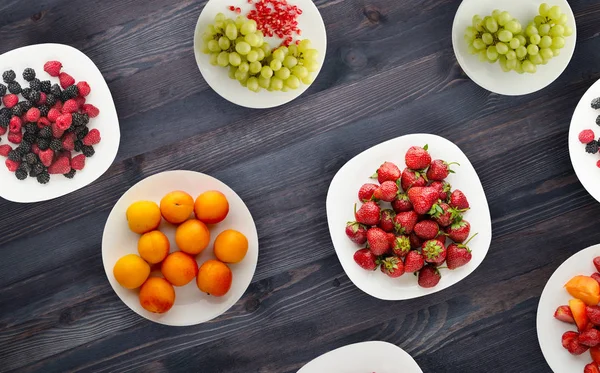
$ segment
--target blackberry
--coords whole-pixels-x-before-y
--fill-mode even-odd
[[[58,152],[62,150],[62,141],[59,139],[52,139],[50,142],[49,147],[56,152]]]
[[[7,70],[9,71],[5,71],[2,76],[5,83],[9,83],[14,81],[16,77],[16,75],[14,71],[12,70]]]
[[[87,127],[81,126],[83,127],[78,127],[75,132],[78,140],[83,140],[84,137],[89,133],[89,129]]]
[[[37,104],[39,101],[41,97],[41,95],[39,91],[33,90],[32,91],[27,98],[27,100],[33,104]]]
[[[46,168],[41,163],[37,163],[33,165],[31,170],[30,172],[30,176],[35,177],[45,172],[46,170]]]
[[[81,151],[84,155],[86,157],[92,157],[95,153],[93,146],[89,146],[83,145]]]
[[[39,130],[36,123],[30,122],[26,124],[25,123],[24,130],[25,128],[25,133],[30,133],[37,134],[37,133]]]
[[[39,91],[41,90],[41,83],[39,79],[35,78],[29,82],[29,86],[32,90]]]
[[[596,154],[597,153],[599,149],[599,145],[597,141],[596,140],[592,140],[591,142],[586,145],[585,151],[588,153],[592,154]]]
[[[22,74],[24,80],[25,79],[26,81],[30,81],[34,79],[35,79],[36,75],[35,70],[31,68],[25,68]]]
[[[22,140],[20,144],[17,148],[16,150],[20,153],[21,157],[23,157],[28,153],[32,150],[31,149],[32,143],[28,142],[29,141]]]
[[[23,136],[23,140],[26,141],[28,141],[30,143],[35,143],[37,139],[37,135],[33,133],[25,133]]]
[[[57,84],[53,84],[55,85],[52,85],[50,92],[52,94],[57,98],[61,96],[62,92],[62,91],[59,85]]]
[[[600,109],[600,97],[593,99],[591,103],[591,107],[594,109]]]
[[[0,109],[0,117],[8,117],[10,119],[11,114],[11,110],[5,107],[4,107]]]
[[[70,169],[72,170],[65,174],[64,175],[65,177],[69,179],[73,179],[76,173],[76,170],[74,169]]]
[[[32,167],[31,165],[25,162],[22,162],[18,168],[24,170],[27,175],[30,171],[31,171]]]
[[[51,94],[47,94],[46,99],[46,106],[47,104],[50,108],[51,107],[55,105],[57,100],[55,95],[54,97],[54,95],[50,93]]]
[[[22,116],[25,112],[24,106],[21,103],[17,103],[11,110],[12,110],[12,115],[15,116]]]
[[[32,90],[31,88],[23,88],[21,93],[24,98],[28,100],[29,100],[29,95],[31,94]]]
[[[73,113],[72,116],[72,125],[78,127],[87,125],[89,122],[89,118],[87,114]]]
[[[9,124],[10,120],[10,117],[6,116],[0,115],[0,127],[5,128],[7,128]]]
[[[76,85],[72,85],[68,87],[62,92],[69,98],[66,99],[76,98],[79,94],[78,89]]]
[[[20,161],[22,157],[20,153],[16,150],[11,150],[8,154],[8,159],[14,161]]]
[[[11,93],[16,94],[18,94],[22,92],[22,90],[21,86],[18,82],[14,81],[9,83],[8,84],[8,89]]]
[[[15,175],[18,180],[24,180],[28,177],[28,173],[24,170],[20,168],[16,170]]]
[[[52,85],[50,81],[49,80],[45,80],[40,82],[40,90],[45,93],[47,94],[51,93],[51,87]]]
[[[38,156],[34,153],[30,152],[31,153],[26,154],[25,159],[26,163],[30,164],[28,165],[33,165],[37,164],[39,160]]]
[[[74,143],[74,149],[76,152],[80,152],[81,151],[83,146],[83,142],[80,140],[76,140]]]
[[[48,171],[44,171],[44,172],[39,174],[37,177],[37,181],[41,184],[47,184],[50,180],[50,175],[46,172]]]
[[[42,117],[46,117],[48,115],[50,108],[46,105],[42,105],[38,106],[38,108],[40,110],[40,114]]]
[[[0,96],[4,96],[5,95],[7,91],[7,87],[5,85],[1,84],[0,85]]]
[[[22,105],[25,111],[26,111],[32,108],[33,106],[31,102],[29,101],[21,101],[21,105]]]
[[[41,150],[46,150],[48,149],[50,144],[50,140],[46,138],[38,138],[37,141],[38,148]]]
[[[52,133],[51,126],[44,126],[38,133],[38,137],[47,139],[51,137],[52,137]]]
[[[596,124],[600,126],[600,115],[599,115],[596,120]]]

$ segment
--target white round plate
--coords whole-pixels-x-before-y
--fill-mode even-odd
[[[4,157],[0,166],[0,197],[14,202],[27,203],[49,200],[68,194],[88,185],[105,173],[116,157],[120,141],[120,130],[118,117],[111,93],[101,73],[91,59],[78,50],[67,45],[55,44],[40,44],[19,48],[0,55],[0,73],[10,69],[14,70],[17,75],[17,80],[24,88],[29,86],[22,78],[22,73],[25,68],[30,67],[36,71],[37,78],[41,80],[50,80],[52,84],[58,83],[58,79],[49,76],[42,68],[46,61],[57,60],[63,63],[63,71],[69,73],[77,81],[87,81],[91,88],[91,93],[86,98],[87,103],[95,105],[100,111],[100,115],[90,120],[88,128],[97,128],[101,133],[102,140],[99,144],[94,146],[96,152],[94,156],[87,159],[85,169],[77,172],[76,176],[72,179],[68,179],[60,175],[51,175],[51,181],[46,185],[39,184],[35,178],[29,177],[21,182],[4,165]],[[7,141],[8,132],[0,143],[15,146]],[[24,99],[19,94],[20,100]]]
[[[228,68],[214,66],[209,63],[209,55],[201,53],[202,35],[208,25],[214,22],[214,17],[220,12],[224,14],[229,18],[234,18],[239,15],[227,9],[230,5],[242,8],[242,15],[246,14],[254,7],[245,0],[238,0],[230,2],[224,2],[220,0],[209,0],[199,16],[194,35],[194,51],[197,64],[203,77],[213,90],[226,100],[238,105],[250,108],[269,108],[279,106],[289,102],[301,95],[309,86],[301,84],[300,88],[286,92],[276,91],[270,92],[263,89],[259,92],[255,93],[242,86],[239,82],[228,77]],[[317,8],[311,0],[289,0],[289,4],[298,6],[304,13],[298,17],[298,25],[302,32],[301,36],[296,35],[296,39],[307,39],[311,40],[313,47],[318,50],[319,70],[311,74],[316,79],[324,62],[327,45],[325,24]],[[280,45],[282,39],[274,38],[265,38],[270,44],[274,48]]]
[[[583,96],[578,104],[572,117],[569,132],[569,153],[573,167],[577,176],[584,187],[596,200],[600,202],[600,188],[598,184],[598,179],[600,176],[600,168],[596,167],[596,162],[600,160],[599,154],[590,154],[585,152],[585,145],[578,140],[579,133],[587,128],[593,130],[596,135],[597,140],[600,136],[600,126],[596,125],[596,119],[600,114],[600,110],[591,109],[591,101],[600,96],[600,80],[596,81]]]
[[[164,325],[181,326],[198,324],[212,319],[224,313],[239,300],[250,284],[256,268],[258,257],[258,235],[251,213],[240,197],[224,183],[208,175],[191,171],[168,171],[151,176],[141,181],[128,190],[113,207],[104,230],[102,244],[102,255],[104,268],[109,281],[115,292],[127,306],[144,318]],[[165,314],[151,313],[142,308],[139,302],[138,290],[129,290],[120,286],[113,275],[113,268],[118,259],[127,254],[138,254],[137,246],[139,235],[129,230],[126,218],[126,210],[134,202],[142,200],[154,201],[158,204],[165,195],[176,190],[185,191],[195,198],[203,192],[210,190],[217,190],[225,194],[229,202],[230,212],[225,220],[215,225],[210,225],[211,241],[209,246],[195,258],[199,265],[210,259],[215,259],[212,248],[214,240],[219,233],[227,229],[236,229],[248,238],[249,245],[248,252],[243,261],[237,264],[228,264],[233,274],[233,282],[230,290],[224,297],[214,297],[203,293],[197,288],[195,279],[184,287],[175,287],[176,295],[175,305]],[[159,228],[168,237],[171,244],[171,252],[178,251],[174,237],[176,227],[163,220]],[[158,270],[155,275],[161,276]]]
[[[409,354],[400,348],[390,343],[378,341],[372,341],[353,344],[342,347],[329,352],[311,361],[299,370],[297,373],[359,373],[423,373],[419,366]]]
[[[575,325],[562,322],[553,318],[557,307],[563,305],[568,305],[569,300],[573,298],[563,287],[573,277],[577,275],[592,275],[596,270],[592,261],[595,257],[600,256],[600,244],[586,248],[573,255],[558,267],[548,281],[541,294],[537,312],[537,330],[538,340],[543,354],[548,364],[555,373],[573,372],[583,372],[585,365],[592,361],[588,352],[578,356],[571,355],[562,345],[561,338],[565,331],[578,331]]]
[[[338,257],[347,275],[356,286],[371,296],[385,300],[401,300],[415,298],[440,291],[464,279],[478,267],[485,257],[490,246],[492,233],[490,212],[483,188],[475,170],[466,156],[455,144],[441,137],[429,134],[413,134],[396,138],[377,145],[359,154],[345,164],[333,178],[328,192],[326,205],[330,234]],[[458,162],[461,166],[454,166],[455,174],[451,173],[447,179],[454,189],[463,190],[472,208],[465,214],[465,220],[470,221],[472,234],[479,233],[469,244],[472,251],[472,259],[467,265],[455,270],[441,269],[442,278],[436,287],[426,289],[418,286],[416,278],[411,274],[406,274],[399,278],[392,279],[379,270],[373,271],[364,270],[354,262],[353,255],[360,247],[349,240],[345,233],[346,222],[355,220],[353,212],[354,204],[359,202],[357,195],[359,189],[365,183],[374,182],[369,178],[385,160],[395,163],[402,171],[405,167],[404,155],[411,146],[423,146],[428,144],[432,159],[441,159],[451,162]]]
[[[574,52],[577,35],[575,18],[571,8],[566,0],[541,0],[537,1],[525,0],[505,0],[500,2],[496,0],[463,0],[456,13],[452,31],[452,40],[455,55],[464,72],[477,84],[485,89],[499,94],[511,96],[530,94],[546,87],[559,77],[566,68],[570,61]],[[538,13],[539,5],[544,2],[552,6],[558,5],[569,18],[568,25],[574,29],[573,35],[565,38],[566,43],[559,56],[555,57],[545,65],[537,66],[537,72],[533,74],[519,74],[513,71],[506,73],[502,71],[498,63],[480,62],[477,55],[471,55],[468,51],[468,45],[464,39],[465,29],[472,24],[472,16],[477,15],[484,17],[492,14],[494,8],[509,12],[512,16],[519,20],[524,28]]]

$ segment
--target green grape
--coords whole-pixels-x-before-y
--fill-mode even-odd
[[[539,52],[539,48],[537,45],[529,44],[527,48],[527,52],[530,56],[537,55]]]
[[[255,77],[249,77],[247,81],[247,88],[252,91],[254,92],[258,92],[260,89],[259,83],[257,78]]]
[[[226,18],[224,14],[220,12],[218,13],[217,13],[214,20],[217,22],[221,21],[222,22],[226,20]]]
[[[297,65],[298,64],[298,60],[293,56],[291,55],[287,55],[289,56],[286,56],[283,62],[283,65],[290,69]]]
[[[473,46],[478,50],[482,50],[486,48],[486,44],[484,43],[482,39],[478,38],[473,41]]]
[[[301,40],[297,47],[299,52],[305,52],[312,49],[312,44],[310,40],[308,39],[304,39],[302,40]]]
[[[539,34],[535,34],[530,37],[530,43],[535,45],[539,45],[539,44],[541,40],[541,36]]]
[[[542,48],[539,53],[544,60],[549,60],[554,56],[552,50],[549,48]]]
[[[285,80],[290,76],[290,70],[286,67],[282,67],[282,68],[275,72],[275,76],[280,79]]]
[[[530,55],[528,58],[532,63],[536,65],[540,65],[543,64],[544,61],[541,55],[537,54],[535,55]]]
[[[294,57],[298,57],[298,53],[299,53],[297,45],[293,44],[288,47],[288,54],[294,56]]]
[[[545,36],[549,34],[551,29],[551,26],[548,24],[542,24],[538,29],[540,36]]]
[[[261,45],[263,45],[262,44],[259,38],[256,34],[252,33],[253,34],[249,34],[245,35],[244,40],[252,47],[257,47]]]
[[[518,60],[514,69],[514,71],[518,73],[519,74],[523,74],[524,72],[522,67],[522,63],[519,61]]]
[[[489,45],[493,44],[494,40],[493,36],[489,33],[484,33],[482,36],[482,38],[483,42],[487,45]]]
[[[519,62],[518,60],[514,59],[507,59],[507,60],[506,64],[508,69],[514,70]]]
[[[274,51],[272,55],[273,59],[278,60],[282,62],[283,62],[285,58],[285,54],[282,49],[278,49]]]
[[[265,58],[265,54],[263,50],[261,49],[263,48],[257,48],[256,51],[258,55],[257,61],[261,61]]]
[[[556,49],[560,49],[564,47],[565,45],[565,39],[562,37],[554,37],[552,40],[552,48]]]
[[[257,51],[255,50],[251,50],[246,56],[248,62],[253,62],[258,61],[258,56],[259,56]]]
[[[562,25],[566,25],[568,21],[568,18],[566,14],[561,14],[560,18],[557,22]]]
[[[478,53],[478,50],[471,44],[469,44],[468,47],[468,52],[473,55]]]
[[[318,56],[318,51],[315,49],[309,49],[302,52],[305,59],[316,59]]]
[[[255,21],[251,20],[244,22],[244,23],[240,28],[240,33],[243,35],[254,34],[257,30],[257,26]]]
[[[572,28],[568,26],[564,26],[564,36],[567,37],[571,36],[573,34],[573,30]]]
[[[479,50],[478,57],[479,57],[479,61],[484,62],[488,61],[487,56],[487,49],[485,49],[480,51]]]
[[[204,42],[201,50],[203,54],[209,54],[210,52],[210,50],[209,50],[206,42]]]
[[[522,31],[522,27],[520,23],[519,22],[515,20],[510,20],[504,27],[505,29],[513,33],[513,34],[517,34],[521,32]]]
[[[319,68],[319,64],[316,60],[312,59],[308,59],[310,60],[305,60],[303,64],[307,69],[310,72],[316,72]]]
[[[509,72],[510,70],[507,66],[507,61],[505,57],[506,56],[500,56],[499,61],[498,59],[501,69],[505,72]]]
[[[561,11],[559,6],[552,6],[548,11],[548,12],[547,16],[552,19],[555,20],[559,20],[561,16]]]
[[[549,48],[552,44],[552,39],[551,37],[546,35],[541,38],[541,40],[539,44],[540,48]]]
[[[534,23],[539,26],[540,25],[544,24],[546,20],[545,17],[541,16],[542,15],[538,15],[534,17]]]
[[[271,78],[273,75],[273,70],[268,66],[263,66],[261,70],[261,76],[263,76],[265,78]]]
[[[235,44],[243,42],[245,42],[244,37],[240,35],[239,34],[235,41]]]
[[[225,23],[221,21],[216,21],[214,24],[214,26],[217,31],[221,31],[225,26]]]
[[[233,66],[230,66],[228,70],[228,74],[229,78],[235,80],[235,73],[237,70],[237,68]]]
[[[498,9],[494,9],[492,13],[492,17],[497,20],[499,19],[501,13],[503,12]]]
[[[472,27],[476,29],[479,32],[483,31],[483,19],[478,15],[474,15],[472,19]]]
[[[265,78],[264,76],[260,75],[258,78],[258,83],[261,88],[268,89],[270,85],[270,78]]]
[[[508,60],[516,60],[517,58],[516,52],[513,50],[509,50],[506,54],[507,61]]]
[[[226,37],[231,40],[236,40],[238,36],[238,32],[237,28],[235,24],[229,24],[226,26],[225,33]]]
[[[531,73],[535,73],[537,69],[535,65],[530,61],[528,60],[526,60],[522,62],[522,68],[524,72]]]
[[[286,86],[292,89],[296,89],[299,88],[300,84],[300,79],[297,77],[293,75],[290,75],[285,81],[285,86]]]
[[[236,52],[233,52],[229,54],[229,63],[233,66],[238,66],[241,64],[242,60],[240,55]]]
[[[235,20],[235,25],[238,27],[236,28],[241,28],[241,27],[247,20],[247,18],[243,16],[239,15],[240,16],[237,16]]]
[[[470,37],[472,36],[466,34],[464,35],[464,39],[467,43],[471,43],[475,38],[476,37]]]
[[[288,92],[289,90],[289,88],[285,85],[284,85],[281,90],[283,92]]]
[[[254,61],[249,64],[249,70],[250,74],[256,74],[260,72],[261,72],[262,66],[262,64],[258,61]]]
[[[519,41],[521,46],[523,46],[527,44],[527,40],[526,40],[525,36],[521,35],[517,35],[516,37]]]
[[[516,38],[511,39],[511,41],[509,43],[510,48],[514,50],[515,49],[517,49],[521,44],[518,38],[514,37]]]
[[[235,76],[236,80],[240,81],[244,81],[244,80],[248,79],[248,72],[246,71],[247,72],[241,71],[238,67],[238,69],[235,74]]]
[[[511,32],[507,30],[502,30],[498,32],[498,39],[503,42],[509,42],[512,40],[513,36],[512,32]]]
[[[247,73],[249,70],[249,64],[247,62],[243,62],[238,66],[238,70],[242,72]]]
[[[504,43],[502,42],[498,42],[496,45],[497,52],[501,55],[505,55],[509,51],[509,47]]]
[[[276,59],[273,59],[270,63],[270,65],[269,65],[273,72],[274,70],[275,72],[281,69],[282,68],[282,64],[280,60]]]
[[[219,53],[217,58],[217,62],[219,66],[226,67],[229,65],[229,53],[223,51]]]
[[[217,66],[218,64],[218,57],[219,53],[211,53],[209,59],[210,64],[214,66]]]
[[[272,77],[270,83],[270,88],[273,90],[278,91],[282,89],[284,85],[282,80],[276,77]]]
[[[547,16],[550,9],[550,6],[546,3],[542,3],[539,7],[539,11],[538,11],[541,16],[545,17]]]
[[[203,32],[202,39],[203,41],[207,42],[213,39],[214,38],[213,35],[207,32],[205,32],[204,34]]]
[[[527,54],[527,48],[524,46],[520,46],[515,50],[517,58],[521,59],[525,57]]]
[[[211,40],[207,43],[208,49],[212,52],[220,52],[221,50],[220,46],[219,48],[219,43],[215,40]]]
[[[308,85],[312,84],[314,82],[314,78],[310,75],[302,79],[301,80],[303,84]]]
[[[272,52],[272,51],[268,43],[267,44],[266,42],[262,44],[260,48],[261,49],[263,50],[265,57],[267,57],[271,56]]]
[[[565,28],[561,25],[556,25],[551,28],[549,35],[553,37],[561,37],[563,36],[565,32]]]
[[[281,50],[284,54],[285,55],[287,55],[289,50],[288,49],[286,46],[282,46],[277,49]]]
[[[236,51],[241,55],[247,55],[251,50],[251,46],[247,43],[244,41],[237,43],[235,47]]]
[[[538,28],[533,25],[529,25],[526,29],[525,31],[527,36],[531,36],[539,33]]]
[[[498,31],[498,24],[496,20],[494,18],[490,17],[486,17],[485,20],[485,27],[489,32],[494,33]]]
[[[221,36],[218,41],[218,44],[221,50],[225,50],[229,49],[230,45],[231,44],[229,39],[227,37],[223,36]]]
[[[505,11],[501,13],[497,19],[498,23],[500,26],[504,26],[514,18],[507,12]]]
[[[495,46],[489,46],[486,53],[488,60],[492,62],[496,61],[498,59],[499,55]]]
[[[291,69],[291,73],[300,79],[302,79],[308,76],[309,74],[308,70],[303,66],[297,65]]]
[[[554,49],[553,47],[552,51],[554,55],[554,57],[556,57],[560,55],[560,49]]]
[[[210,24],[207,26],[207,30],[206,32],[212,35],[218,34],[217,33],[217,32],[214,26],[215,25]]]

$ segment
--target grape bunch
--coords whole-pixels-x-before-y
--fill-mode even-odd
[[[469,53],[479,56],[480,61],[494,63],[498,61],[503,71],[508,72],[513,70],[519,73],[536,73],[538,65],[545,65],[554,57],[558,56],[565,45],[565,38],[573,35],[573,29],[567,25],[567,15],[561,12],[560,7],[542,3],[539,8],[539,13],[524,29],[518,20],[514,18],[506,11],[494,10],[492,15],[482,18],[478,15],[473,16],[472,25],[466,28],[465,39],[469,45]]]
[[[262,89],[272,91],[286,91],[299,88],[301,84],[310,85],[314,79],[310,74],[319,70],[318,51],[312,48],[310,40],[305,39],[289,46],[281,46],[273,50],[265,40],[263,33],[258,29],[255,21],[239,15],[235,20],[226,18],[224,14],[217,13],[214,24],[210,24],[202,37],[204,42],[202,52],[210,55],[210,64],[229,68],[229,77],[239,81],[241,85],[256,93]]]

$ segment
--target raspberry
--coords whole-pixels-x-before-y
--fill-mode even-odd
[[[54,104],[52,108],[54,108],[60,111],[62,110],[62,102],[59,100],[58,99],[55,105]]]
[[[599,161],[597,161],[596,165],[599,169],[600,167],[600,159]]]
[[[27,122],[37,122],[40,117],[40,110],[37,108],[31,108],[26,112],[25,117]]]
[[[66,157],[60,157],[53,163],[48,167],[48,173],[51,174],[65,174],[71,171],[70,160]]]
[[[14,133],[20,133],[22,128],[22,123],[21,119],[17,116],[13,116],[10,120],[9,125],[9,132]]]
[[[40,92],[40,97],[38,101],[37,102],[38,105],[42,105],[46,104],[47,101],[47,97],[46,93],[42,92]]]
[[[101,140],[100,132],[96,129],[92,129],[84,138],[83,140],[83,144],[88,146],[90,145],[94,145],[98,144]]]
[[[76,138],[76,135],[73,133],[69,133],[64,136],[62,142],[62,148],[69,151],[73,151],[74,149],[74,142]]]
[[[86,101],[85,97],[84,97],[79,96],[74,99],[77,103],[78,104],[78,108],[81,108],[86,102]]]
[[[83,170],[85,166],[85,162],[86,158],[85,155],[81,154],[76,156],[71,160],[71,165],[72,169],[77,170]]]
[[[31,152],[37,155],[39,154],[40,150],[37,144],[33,144],[31,148]]]
[[[7,137],[8,141],[15,144],[20,144],[22,140],[23,135],[19,132],[17,133],[9,133]]]
[[[58,128],[64,131],[68,129],[71,126],[72,122],[72,115],[70,114],[61,114],[56,120],[56,124]]]
[[[98,116],[99,114],[99,109],[94,106],[94,105],[89,104],[85,104],[82,106],[82,110],[91,118],[94,118]]]
[[[59,74],[59,78],[60,86],[64,89],[74,84],[75,82],[74,78],[72,77],[68,74],[64,72],[62,72]]]
[[[50,125],[51,124],[49,120],[46,117],[42,117],[37,121],[37,125],[39,129],[41,129]]]
[[[0,125],[0,136],[4,135],[7,131],[7,128],[5,127],[1,127]]]
[[[77,83],[77,86],[79,94],[82,97],[86,97],[91,91],[91,89],[87,82],[83,81],[81,81]]]
[[[20,164],[20,162],[9,160],[11,159],[7,159],[5,162],[6,167],[7,167],[10,172],[14,172],[19,168]]]
[[[47,167],[48,167],[53,163],[54,157],[54,151],[51,149],[47,149],[45,150],[41,150],[38,155],[42,164]]]
[[[590,142],[595,139],[595,135],[593,131],[590,129],[586,129],[581,132],[578,137],[580,142],[584,144],[586,144]]]
[[[61,112],[64,114],[77,112],[79,108],[79,106],[76,100],[72,99],[69,99],[64,103]]]
[[[8,157],[9,152],[13,150],[11,146],[6,144],[2,145],[0,145],[0,156]]]
[[[63,135],[65,130],[61,129],[57,123],[52,123],[51,127],[52,131],[52,136],[55,138],[61,138]]]
[[[47,117],[50,122],[56,122],[56,121],[61,114],[61,111],[55,108],[51,108],[48,113]]]
[[[13,108],[18,102],[18,96],[14,94],[7,94],[9,95],[5,95],[2,99],[4,106],[9,109]]]
[[[62,65],[63,64],[58,61],[49,61],[44,64],[44,71],[48,73],[51,76],[55,77],[59,76]]]

